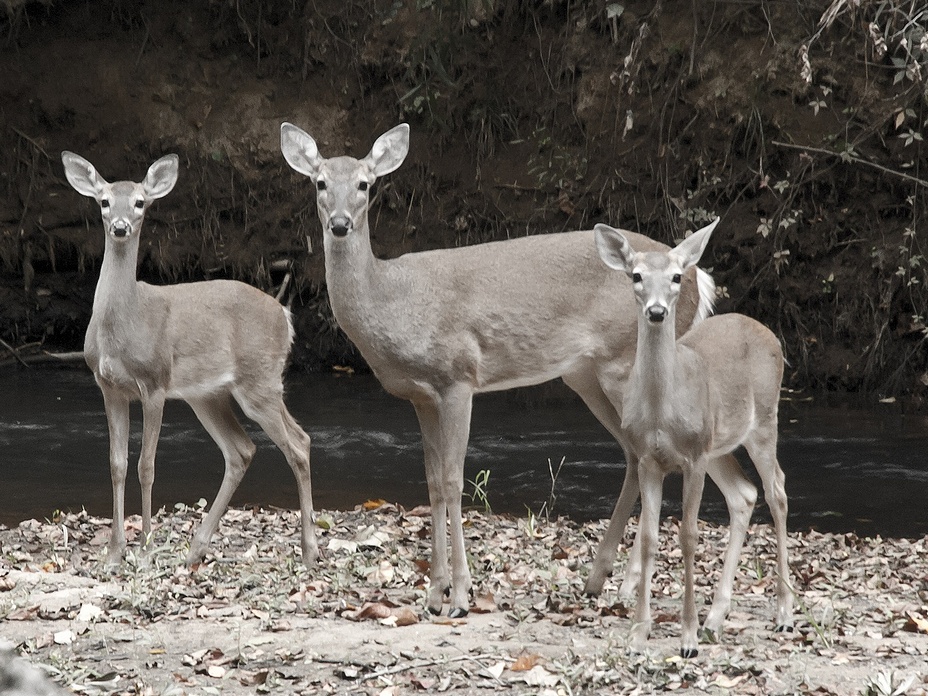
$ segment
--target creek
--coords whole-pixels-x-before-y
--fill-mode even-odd
[[[781,401],[779,455],[789,498],[789,528],[915,538],[928,532],[928,416],[907,414],[898,406],[830,396]],[[470,503],[480,471],[490,471],[485,488],[492,511],[523,516],[546,509],[577,520],[609,517],[623,479],[624,463],[620,448],[579,401],[560,385],[476,396],[466,468],[465,505]],[[0,376],[0,522],[11,526],[24,519],[50,517],[55,510],[80,510],[109,518],[111,506],[107,429],[102,397],[87,369],[10,369]],[[369,499],[382,499],[409,507],[428,503],[417,420],[411,405],[384,392],[374,377],[365,375],[290,374],[286,382],[288,407],[312,438],[311,459],[315,509],[348,509]],[[213,498],[222,478],[223,462],[219,451],[184,402],[168,402],[158,448],[153,503],[155,508]],[[242,421],[260,449],[233,500],[234,505],[258,504],[297,508],[297,487],[282,455],[251,421]],[[141,431],[141,408],[133,404],[126,514],[140,512],[140,492],[135,471]],[[721,523],[727,520],[724,502],[711,482],[707,487],[700,517]],[[665,514],[680,515],[679,477],[670,477],[665,488]],[[770,521],[761,496],[753,521]],[[748,476],[760,486],[754,467],[742,456]]]

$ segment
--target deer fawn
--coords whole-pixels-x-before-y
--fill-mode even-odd
[[[242,282],[219,280],[157,287],[135,280],[142,224],[148,205],[172,191],[178,175],[178,156],[169,154],[153,163],[141,183],[124,181],[108,184],[89,161],[66,150],[61,156],[69,183],[81,194],[95,199],[101,207],[105,236],[105,250],[85,342],[85,358],[103,394],[109,430],[111,475],[113,488],[113,523],[106,562],[119,563],[125,550],[124,517],[124,490],[127,468],[130,401],[141,400],[144,420],[138,471],[142,492],[143,533],[147,544],[151,531],[151,498],[155,457],[165,399],[185,399],[222,451],[226,463],[223,481],[209,512],[193,538],[186,561],[190,566],[202,560],[221,517],[257,449],[239,423],[230,402],[234,399],[247,416],[258,423],[283,452],[297,479],[302,519],[301,543],[304,563],[310,564],[318,555],[314,529],[309,456],[310,440],[284,406],[282,376],[293,336],[289,312],[272,297]]]
[[[597,418],[624,448],[620,412],[607,395],[620,394],[635,356],[635,307],[630,285],[624,277],[609,271],[596,257],[592,231],[544,234],[459,248],[412,253],[390,260],[377,259],[372,252],[368,216],[371,185],[403,164],[409,148],[409,127],[402,123],[379,137],[364,160],[345,156],[325,159],[311,136],[290,123],[281,124],[281,150],[290,167],[310,178],[316,190],[317,211],[323,228],[327,286],[333,314],[388,392],[412,402],[420,422],[432,518],[432,555],[427,609],[440,614],[445,592],[450,594],[449,616],[467,615],[471,581],[465,554],[461,510],[465,460],[473,394],[535,384],[559,377],[579,395]],[[713,284],[705,272],[685,273],[677,322],[681,333],[710,310]],[[609,527],[618,530],[616,546],[638,496],[637,467],[630,465]],[[641,249],[667,249],[648,238],[627,233]],[[604,541],[604,578],[616,550]],[[451,566],[449,574],[446,533],[450,524]]]
[[[697,519],[706,471],[714,470],[732,513],[730,541],[716,595],[704,628],[717,633],[728,611],[734,576],[756,493],[730,453],[743,444],[758,470],[775,525],[777,540],[777,626],[781,629],[792,625],[792,595],[788,580],[785,479],[776,456],[778,405],[784,362],[780,343],[772,332],[757,321],[735,313],[708,318],[677,340],[675,322],[683,275],[699,261],[718,219],[668,251],[641,250],[637,239],[601,223],[594,230],[600,256],[607,266],[622,271],[631,279],[638,308],[637,355],[622,398],[622,424],[628,444],[638,462],[642,510],[636,545],[640,545],[642,567],[637,582],[637,600],[632,639],[632,647],[642,650],[650,632],[650,585],[654,568],[664,476],[671,471],[683,471],[683,517],[679,536],[684,560],[685,591],[682,618],[682,657],[697,655],[697,617],[694,589],[694,557],[697,540]],[[732,501],[740,497],[743,504],[732,509]],[[624,302],[618,320],[624,321]]]

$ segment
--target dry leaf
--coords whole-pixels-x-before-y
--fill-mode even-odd
[[[904,627],[906,631],[918,632],[928,634],[928,618],[923,617],[912,611],[906,611],[907,621]]]
[[[541,656],[535,654],[530,655],[523,655],[516,659],[512,666],[510,666],[510,670],[514,672],[524,672],[529,671],[538,665],[542,660]]]

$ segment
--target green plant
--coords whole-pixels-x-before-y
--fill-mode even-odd
[[[490,470],[486,469],[482,469],[475,475],[474,479],[466,481],[473,487],[470,497],[472,504],[479,504],[483,509],[486,514],[492,514],[492,509],[488,497],[488,487],[490,476]]]
[[[538,514],[539,517],[543,516],[549,522],[554,511],[555,502],[557,497],[555,492],[556,488],[557,479],[567,458],[563,456],[555,470],[550,457],[547,461],[550,479],[550,488],[548,500],[544,502]]]

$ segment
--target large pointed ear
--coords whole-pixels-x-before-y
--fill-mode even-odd
[[[70,151],[62,151],[62,159],[67,179],[74,189],[81,194],[96,199],[107,183],[98,173],[93,165],[86,159]]]
[[[151,165],[142,184],[144,190],[147,197],[152,200],[163,197],[169,193],[175,185],[178,177],[179,165],[178,155],[170,154],[162,157]]]
[[[599,255],[605,264],[611,268],[630,274],[632,270],[635,253],[627,239],[620,231],[605,224],[600,223],[594,226],[594,236]]]
[[[289,165],[296,171],[315,180],[322,160],[315,140],[307,133],[298,127],[285,121],[281,126],[281,151]]]
[[[380,136],[374,144],[370,153],[365,157],[365,162],[377,178],[393,172],[401,165],[408,153],[409,145],[409,124],[403,123]]]
[[[685,239],[673,249],[672,253],[679,259],[684,270],[698,263],[706,247],[710,237],[713,231],[721,219],[717,217],[713,222],[697,231]]]

